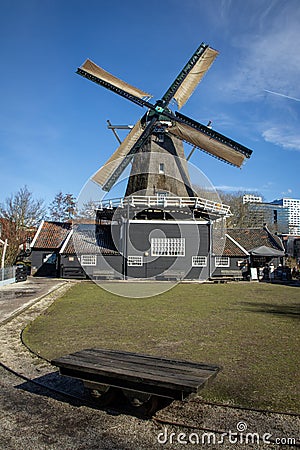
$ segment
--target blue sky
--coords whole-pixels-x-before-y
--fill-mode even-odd
[[[253,149],[253,155],[240,170],[214,159],[199,151],[194,152],[192,163],[198,166],[216,187],[228,191],[259,191],[268,201],[285,196],[300,198],[299,164],[300,160],[300,26],[300,2],[295,0],[153,0],[149,2],[133,0],[90,1],[66,0],[35,0],[19,1],[2,1],[0,23],[1,60],[0,85],[1,110],[0,131],[0,202],[26,184],[36,197],[43,198],[48,204],[59,190],[78,195],[86,181],[108,158],[117,147],[117,143],[111,131],[106,128],[106,119],[115,124],[133,124],[146,112],[139,107],[75,74],[76,69],[88,57],[108,71],[133,85],[153,94],[155,99],[160,98],[202,40],[221,53],[181,112],[204,124],[212,120],[214,129]]]

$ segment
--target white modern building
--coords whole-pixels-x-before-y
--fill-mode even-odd
[[[252,194],[246,194],[244,195],[243,196],[243,204],[248,203],[262,203],[262,198],[261,196],[257,196]]]
[[[294,235],[300,235],[300,199],[285,198],[281,198],[283,199],[276,200],[271,203],[283,206],[288,208],[289,231],[289,234]]]

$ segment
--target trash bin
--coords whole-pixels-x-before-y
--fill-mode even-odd
[[[16,267],[15,278],[16,282],[26,281],[27,279],[27,267],[24,265],[17,265]]]

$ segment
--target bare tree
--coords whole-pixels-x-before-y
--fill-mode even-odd
[[[221,191],[219,193],[221,199],[223,203],[229,205],[231,210],[232,216],[228,217],[226,221],[226,226],[229,228],[244,228],[259,227],[263,226],[263,222],[257,214],[253,214],[253,211],[251,207],[252,203],[243,203],[243,197],[247,192],[226,193]],[[255,193],[256,196],[260,194]]]
[[[220,197],[219,194],[213,187],[209,186],[193,184],[192,187],[194,191],[198,197],[212,201],[218,202],[220,201]]]
[[[17,192],[18,193],[13,194],[4,201],[4,203],[0,204],[0,216],[5,219],[13,223],[17,230],[22,229],[33,227],[38,225],[45,216],[46,210],[43,199],[34,199],[33,195],[28,189],[26,185]]]
[[[95,219],[96,215],[96,211],[99,207],[99,202],[96,202],[92,200],[83,203],[83,204],[78,213],[78,218],[87,219]]]
[[[26,185],[18,191],[7,198],[4,202],[0,204],[0,214],[3,238],[8,239],[8,244],[5,261],[5,265],[13,265],[20,250],[20,245],[26,242],[28,237],[33,234],[34,229],[41,221],[45,217],[46,211],[43,200],[39,199],[34,199],[33,194],[28,189]]]
[[[55,197],[49,207],[50,219],[54,221],[59,221],[64,222],[73,219],[76,215],[76,200],[73,194],[63,194],[61,190]]]

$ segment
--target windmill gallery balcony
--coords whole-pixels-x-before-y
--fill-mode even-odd
[[[213,216],[213,218],[225,218],[231,215],[230,206],[212,200],[199,197],[183,197],[160,195],[148,196],[133,195],[125,198],[105,199],[94,205],[98,213],[104,212],[115,211],[118,209],[125,211],[129,209],[132,210],[136,209],[144,211],[154,210],[176,212],[187,209],[189,210],[194,219],[196,214]]]

